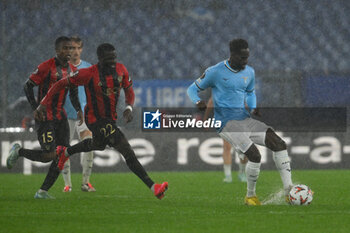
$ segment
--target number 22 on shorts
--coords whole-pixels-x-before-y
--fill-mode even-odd
[[[101,128],[100,131],[102,134],[103,132],[104,137],[106,138],[111,135],[116,131],[113,127],[112,124],[106,124],[105,128]]]

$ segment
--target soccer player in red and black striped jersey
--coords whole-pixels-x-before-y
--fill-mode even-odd
[[[54,95],[47,107],[47,111],[41,122],[38,118],[34,110],[34,116],[36,119],[36,129],[39,142],[41,146],[41,150],[32,150],[21,148],[19,144],[15,144],[10,151],[10,155],[7,160],[7,167],[11,168],[20,156],[22,156],[33,161],[38,161],[46,163],[52,161],[49,171],[41,187],[34,197],[46,199],[51,197],[47,192],[55,182],[60,172],[58,168],[58,157],[56,153],[56,145],[69,146],[69,128],[66,113],[63,107],[68,89],[63,89]],[[56,39],[55,44],[56,56],[40,64],[37,68],[31,75],[27,81],[24,88],[27,98],[33,110],[37,108],[40,102],[54,83],[66,77],[77,69],[69,62],[72,50],[71,42],[69,38],[63,36]],[[83,118],[77,93],[77,87],[72,87],[70,91],[71,100],[82,121]],[[33,87],[38,86],[38,101],[35,100]]]
[[[126,104],[126,108],[122,114],[127,123],[132,120],[132,107],[134,103],[134,92],[132,86],[132,81],[125,66],[121,63],[117,63],[117,57],[115,49],[111,44],[105,43],[98,46],[97,50],[97,54],[99,62],[91,67],[77,71],[66,79],[61,80],[52,87],[37,109],[37,114],[41,115],[45,113],[45,109],[52,101],[54,96],[66,87],[71,86],[84,85],[87,99],[87,104],[85,107],[85,121],[88,127],[93,132],[93,138],[84,140],[70,147],[58,147],[58,153],[61,154],[58,166],[63,168],[64,162],[68,159],[70,155],[93,150],[104,150],[107,144],[121,153],[125,159],[127,165],[154,193],[157,198],[162,199],[168,187],[168,183],[156,184],[153,182],[137,159],[134,152],[131,147],[126,138],[116,124],[117,115],[116,111],[120,90],[123,89],[125,93]]]

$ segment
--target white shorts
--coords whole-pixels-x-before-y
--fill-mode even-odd
[[[72,140],[76,131],[77,134],[79,139],[81,139],[80,137],[80,133],[84,131],[89,130],[84,120],[83,124],[79,125],[79,120],[68,119],[69,126],[70,130],[70,140]]]
[[[219,133],[220,137],[229,142],[236,150],[240,150],[244,153],[248,150],[253,143],[265,146],[265,140],[267,128],[272,128],[260,121],[251,118],[247,118],[244,120],[234,120],[228,121],[222,131]]]

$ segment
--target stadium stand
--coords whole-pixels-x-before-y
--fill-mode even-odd
[[[59,2],[36,0],[32,1],[2,1],[1,10],[1,55],[3,67],[0,67],[2,73],[8,76],[8,90],[17,90],[40,62],[49,58],[54,54],[52,41],[59,35],[80,35],[85,41],[84,59],[93,63],[97,61],[95,50],[100,42],[110,42],[116,45],[120,61],[126,65],[134,78],[139,80],[156,79],[193,79],[199,76],[205,68],[228,57],[228,41],[234,37],[245,37],[250,44],[251,52],[250,62],[258,72],[283,71],[314,72],[323,74],[349,72],[350,50],[350,14],[350,2],[345,0],[332,1],[320,0],[298,1],[247,1],[211,0],[145,1],[137,0],[123,1],[119,0],[114,2],[89,0],[83,1],[68,0]],[[12,102],[22,96],[22,92],[9,91],[8,102]]]

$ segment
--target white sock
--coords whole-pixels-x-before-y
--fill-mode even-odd
[[[290,158],[289,158],[287,150],[282,150],[284,151],[273,152],[273,159],[278,170],[280,174],[283,183],[284,191],[285,189],[285,194],[288,194],[290,187],[291,186],[293,185],[291,177],[291,173]]]
[[[151,188],[152,192],[154,192],[154,188],[155,184],[153,184]]]
[[[240,161],[238,165],[239,167],[239,173],[245,173],[246,166],[246,162],[245,164],[242,164]]]
[[[89,183],[89,179],[91,175],[93,163],[93,152],[91,151],[89,152],[87,152],[83,153],[82,158],[82,166],[83,170],[82,174],[83,176],[82,180],[82,184],[86,184]]]
[[[261,163],[257,163],[249,161],[247,162],[245,173],[246,171],[247,181],[247,197],[257,196],[256,195],[256,183],[258,179],[259,176]]]
[[[69,186],[72,187],[71,176],[70,163],[70,159],[68,159],[65,164],[64,167],[63,171],[62,172],[62,176],[64,180],[65,186]]]
[[[225,177],[231,177],[231,164],[224,164],[223,166]]]

